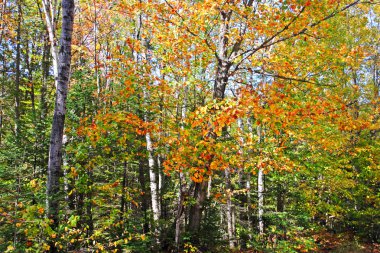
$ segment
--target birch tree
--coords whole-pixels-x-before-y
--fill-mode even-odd
[[[55,87],[58,88],[59,63],[60,52],[58,50],[58,42],[56,34],[57,32],[57,26],[59,10],[60,6],[58,4],[58,0],[42,0],[43,10],[42,10],[45,16],[45,21],[48,33],[49,40],[50,44],[50,48],[52,59],[53,69],[53,73],[55,81]],[[63,7],[63,3],[62,1],[62,5]]]

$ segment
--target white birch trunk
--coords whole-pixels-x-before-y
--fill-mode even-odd
[[[258,172],[258,225],[259,233],[262,234],[264,233],[264,229],[263,214],[264,212],[263,208],[264,204],[264,198],[263,194],[264,190],[263,173],[263,170],[260,168]]]
[[[158,194],[158,187],[157,183],[156,174],[154,170],[155,164],[153,153],[153,150],[151,137],[149,132],[147,132],[146,136],[146,140],[148,155],[149,176],[150,180],[151,198],[152,205],[153,217],[154,221],[156,222],[158,221],[160,216],[160,212]]]
[[[48,32],[51,53],[52,59],[53,69],[53,73],[55,81],[55,86],[57,89],[58,85],[58,78],[59,58],[58,45],[56,35],[56,18],[55,16],[57,12],[57,1],[55,0],[53,2],[50,0],[42,0],[43,7],[43,11],[45,15],[45,20]]]
[[[164,177],[162,172],[161,155],[158,154],[157,156],[157,160],[158,176],[158,191],[160,197],[162,194],[162,190],[164,182]],[[160,204],[160,208],[161,210],[161,206]]]
[[[246,184],[247,198],[247,219],[249,228],[250,230],[252,226],[251,221],[251,174],[249,173],[248,172]],[[247,125],[249,133],[252,133],[253,131],[252,124],[250,118],[248,118],[247,121]],[[249,234],[249,235],[251,239],[251,234]]]
[[[207,194],[207,199],[209,199],[211,195],[212,181],[212,177],[210,174],[208,179]]]
[[[184,196],[183,195],[186,188],[184,173],[181,170],[179,173],[179,184],[178,203],[176,220],[175,229],[175,244],[177,248],[178,251],[179,249],[179,244],[181,231],[181,227],[182,219],[181,219],[184,207],[183,204],[184,200]],[[183,104],[181,110],[181,124],[182,122],[181,129],[183,130],[184,128],[183,124],[186,117],[187,111],[187,104],[188,88],[186,85],[184,88],[184,97]],[[180,97],[178,96],[177,100]],[[178,107],[177,110],[178,112]]]
[[[68,206],[69,200],[69,182],[67,177],[68,173],[68,165],[67,158],[65,153],[62,154],[63,165],[64,181],[64,185],[65,201],[67,204],[65,207],[66,214],[68,214],[69,210],[69,204]],[[63,135],[63,147],[65,147],[67,143],[67,136],[65,135]]]
[[[263,169],[259,167],[258,170],[258,217],[258,229],[260,234],[263,234],[264,232],[264,223],[263,219],[264,209],[264,180]],[[258,142],[260,145],[262,138],[262,130],[260,126],[257,128]]]
[[[239,152],[242,157],[243,157],[243,146],[245,141],[244,140],[243,135],[244,131],[244,127],[243,122],[241,118],[238,118],[237,121],[238,127],[240,131],[241,134],[239,138],[240,144]],[[242,176],[243,178],[242,168],[238,168],[239,185],[242,189]]]

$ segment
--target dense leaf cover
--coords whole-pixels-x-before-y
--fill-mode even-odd
[[[148,0],[76,0],[70,81],[64,132],[63,170],[57,199],[60,203],[59,221],[57,225],[47,216],[46,195],[49,143],[55,97],[54,68],[51,45],[42,2],[27,0],[1,0],[0,9],[0,252],[335,252],[378,252],[380,235],[380,99],[380,65],[379,58],[380,3],[376,0]],[[60,1],[43,0],[58,7],[50,10],[59,37],[61,24]]]

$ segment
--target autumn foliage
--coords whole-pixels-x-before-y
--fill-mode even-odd
[[[304,252],[329,252],[340,248],[354,251],[375,252],[379,250],[380,109],[379,90],[379,3],[375,1],[347,0],[282,0],[276,1],[222,0],[152,0],[78,1],[75,13],[70,82],[65,127],[59,193],[55,196],[60,202],[59,225],[54,227],[45,204],[48,147],[55,91],[51,50],[41,1],[8,1],[0,2],[0,198],[0,252]],[[60,29],[60,13],[58,7],[55,26]]]

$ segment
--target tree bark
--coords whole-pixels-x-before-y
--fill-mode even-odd
[[[284,208],[285,198],[284,192],[285,192],[281,182],[277,185],[276,202],[276,208],[277,212],[284,212]]]
[[[47,111],[47,102],[46,97],[47,89],[47,85],[49,74],[49,65],[50,67],[49,58],[49,42],[48,35],[47,33],[44,37],[44,42],[42,60],[42,84],[40,90],[40,119],[41,121],[46,118],[48,112]]]
[[[247,217],[248,227],[250,231],[252,227],[251,210],[252,209],[251,206],[252,201],[251,198],[251,174],[249,173],[248,172],[246,184],[247,196]],[[247,125],[249,133],[252,133],[253,131],[252,123],[250,118],[248,118],[247,121]],[[251,233],[249,236],[251,237]]]
[[[92,194],[93,184],[93,172],[91,168],[88,168],[87,171],[87,178],[88,176],[87,183],[87,190],[86,195],[87,199],[86,204],[86,221],[88,228],[87,232],[86,230],[87,236],[89,238],[91,238],[92,235],[94,230],[93,216],[92,213],[92,198],[93,192]],[[89,245],[93,242],[92,241],[91,239]]]
[[[49,38],[50,43],[50,47],[53,65],[53,71],[55,82],[55,87],[58,88],[59,76],[59,59],[61,52],[61,48],[59,52],[58,49],[56,34],[56,22],[57,4],[57,0],[42,0],[43,7],[43,11],[45,15],[45,20]],[[62,9],[63,7],[63,2],[65,1],[62,1]]]
[[[179,172],[179,188],[178,199],[177,210],[175,226],[175,244],[177,248],[178,253],[179,251],[179,245],[181,233],[181,228],[182,218],[181,218],[184,211],[184,203],[183,205],[184,199],[184,193],[186,189],[186,181],[183,172]]]
[[[218,101],[223,100],[225,95],[225,91],[228,83],[230,67],[232,66],[228,52],[229,23],[232,14],[232,10],[220,11],[222,24],[220,26],[218,41],[218,46],[216,54],[217,62],[213,94],[213,98]],[[196,183],[195,188],[195,195],[196,203],[190,208],[189,227],[190,231],[195,234],[199,231],[200,227],[204,200],[206,199],[207,193],[207,181],[204,181],[200,183]],[[238,47],[233,47],[231,56],[238,50]]]
[[[227,169],[225,169],[225,178],[227,202],[226,216],[227,220],[227,230],[228,234],[229,246],[231,249],[235,247],[234,241],[234,237],[233,212],[232,202],[231,198],[232,194],[231,183],[230,175],[230,171],[227,167]]]
[[[175,244],[177,248],[178,253],[179,251],[179,245],[181,230],[182,213],[184,212],[184,194],[186,190],[186,182],[185,177],[182,171],[179,171],[179,190],[178,197],[177,212],[176,216],[175,233]],[[186,85],[184,88],[184,98],[181,113],[181,128],[183,131],[184,127],[184,121],[186,117],[187,111],[188,92],[188,88]],[[179,111],[179,108],[177,108],[177,111]]]
[[[1,4],[1,10],[0,15],[1,13],[0,20],[4,20],[5,17],[4,17],[6,10],[7,4],[7,0],[3,0]],[[0,45],[2,45],[3,38],[6,25],[5,25],[6,23],[5,22],[1,22],[0,25]]]
[[[146,191],[146,183],[144,169],[143,162],[140,158],[139,163],[139,173],[138,175],[141,188],[141,189],[143,193],[141,203],[141,207],[144,217],[143,227],[143,231],[144,233],[148,233],[149,231],[149,227],[147,211],[149,206],[149,202],[148,195]]]
[[[2,78],[0,94],[0,98],[2,101],[5,95],[5,89],[6,71],[6,60],[5,55],[2,55]],[[0,103],[0,145],[2,144],[3,134],[3,123],[4,119],[3,110],[3,103]]]
[[[264,190],[263,173],[263,170],[260,168],[258,172],[258,225],[259,233],[262,234],[264,233],[264,223],[263,218],[264,208],[263,210],[264,202],[264,198],[263,194]]]
[[[153,217],[153,218],[156,223],[159,219],[160,215],[158,187],[157,181],[156,174],[154,170],[155,164],[154,160],[152,143],[150,133],[146,133],[146,140],[148,155],[149,176],[150,180],[151,198],[152,205]]]
[[[207,192],[207,186],[208,182],[207,180],[203,180],[203,181],[199,183],[195,183],[195,187],[194,194],[196,201],[196,202],[192,207],[191,205],[189,216],[189,231],[191,231],[195,236],[199,231],[200,227],[203,208],[203,205],[206,198]]]
[[[20,126],[20,92],[21,70],[21,31],[22,13],[22,9],[20,1],[17,1],[18,13],[17,22],[16,51],[16,62],[15,66],[16,68],[15,73],[16,71],[14,96],[15,98],[15,130],[16,138],[19,138]]]
[[[264,178],[263,169],[261,168],[259,168],[258,173],[258,199],[258,229],[260,234],[263,234],[264,232],[264,223],[263,219],[264,209]],[[262,128],[259,126],[258,128],[257,126],[258,143],[260,144],[262,140],[263,136],[262,135]]]
[[[124,220],[125,206],[126,202],[125,198],[126,190],[127,171],[127,167],[128,167],[127,161],[124,161],[123,166],[123,176],[121,190],[120,207],[120,221],[122,221]]]
[[[159,198],[158,187],[157,176],[155,170],[155,163],[153,146],[151,138],[150,132],[147,132],[145,136],[146,138],[146,147],[148,155],[149,178],[151,197],[151,201],[153,216],[153,222],[154,234],[156,245],[160,244],[159,236],[158,221],[160,217],[160,203]],[[148,122],[148,117],[147,113],[145,113],[144,118],[145,122]],[[146,101],[148,96],[146,91],[144,89],[144,97]]]
[[[74,0],[62,0],[62,7],[63,12],[62,23],[62,30],[60,44],[57,85],[55,106],[50,141],[49,153],[47,186],[46,197],[46,205],[48,217],[53,220],[53,228],[57,227],[59,222],[59,218],[60,186],[59,182],[62,172],[61,170],[62,156],[63,132],[66,112],[66,102],[68,90],[68,86],[70,77],[71,55],[71,50],[74,15]],[[54,246],[50,248],[52,252],[57,252]]]

